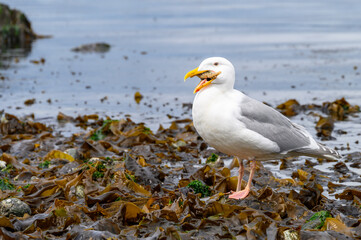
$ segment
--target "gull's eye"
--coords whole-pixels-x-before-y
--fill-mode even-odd
[[[220,63],[216,62],[215,61],[214,66],[218,66],[219,64]]]

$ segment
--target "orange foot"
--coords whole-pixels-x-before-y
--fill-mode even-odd
[[[247,188],[241,191],[235,192],[233,192],[230,196],[229,194],[229,198],[234,199],[244,199],[248,196],[250,189],[251,188]]]

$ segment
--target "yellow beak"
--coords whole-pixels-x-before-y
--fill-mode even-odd
[[[191,78],[195,76],[198,76],[203,73],[209,71],[207,70],[198,71],[198,68],[195,68],[187,73],[184,78],[184,80],[185,82],[187,78]],[[204,87],[209,85],[213,80],[208,81],[204,79],[204,80],[201,81],[194,90],[194,94],[199,91]]]
[[[187,78],[191,78],[195,76],[197,76],[203,73],[209,71],[207,70],[198,71],[198,68],[196,68],[192,70],[187,73],[184,78],[184,80],[185,82]]]

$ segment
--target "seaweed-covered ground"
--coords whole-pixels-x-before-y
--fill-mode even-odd
[[[360,177],[355,171],[350,171],[345,163],[351,163],[353,168],[360,169],[361,152],[355,152],[343,157],[343,161],[329,162],[332,174],[323,172],[313,167],[325,161],[305,158],[304,164],[295,164],[292,158],[281,160],[280,170],[287,169],[293,173],[288,178],[278,179],[260,163],[254,178],[252,190],[248,198],[241,200],[228,199],[226,193],[236,188],[238,163],[229,156],[222,155],[211,148],[197,135],[190,119],[174,120],[168,129],[161,127],[154,132],[143,123],[135,123],[130,119],[102,119],[96,114],[73,117],[58,113],[57,124],[50,126],[34,121],[32,116],[21,118],[2,112],[0,127],[1,178],[0,187],[1,200],[17,198],[31,208],[22,214],[7,212],[0,207],[0,233],[5,239],[214,239],[361,239],[361,188],[346,187],[343,182],[360,182]],[[289,116],[309,111],[327,114],[327,121],[321,118],[317,125],[319,136],[330,137],[334,121],[342,120],[359,111],[359,107],[349,105],[346,100],[342,99],[320,106],[312,105],[302,106],[293,99],[278,107],[280,111]],[[57,129],[64,124],[71,124],[83,130],[66,137]],[[246,168],[245,179],[249,176]]]

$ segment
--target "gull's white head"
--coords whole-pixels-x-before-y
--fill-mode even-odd
[[[184,80],[197,76],[202,80],[197,86],[194,91],[195,93],[203,89],[211,84],[216,85],[226,90],[233,89],[235,78],[235,70],[231,62],[224,58],[220,57],[213,57],[203,60],[199,67],[189,72],[185,75]]]

